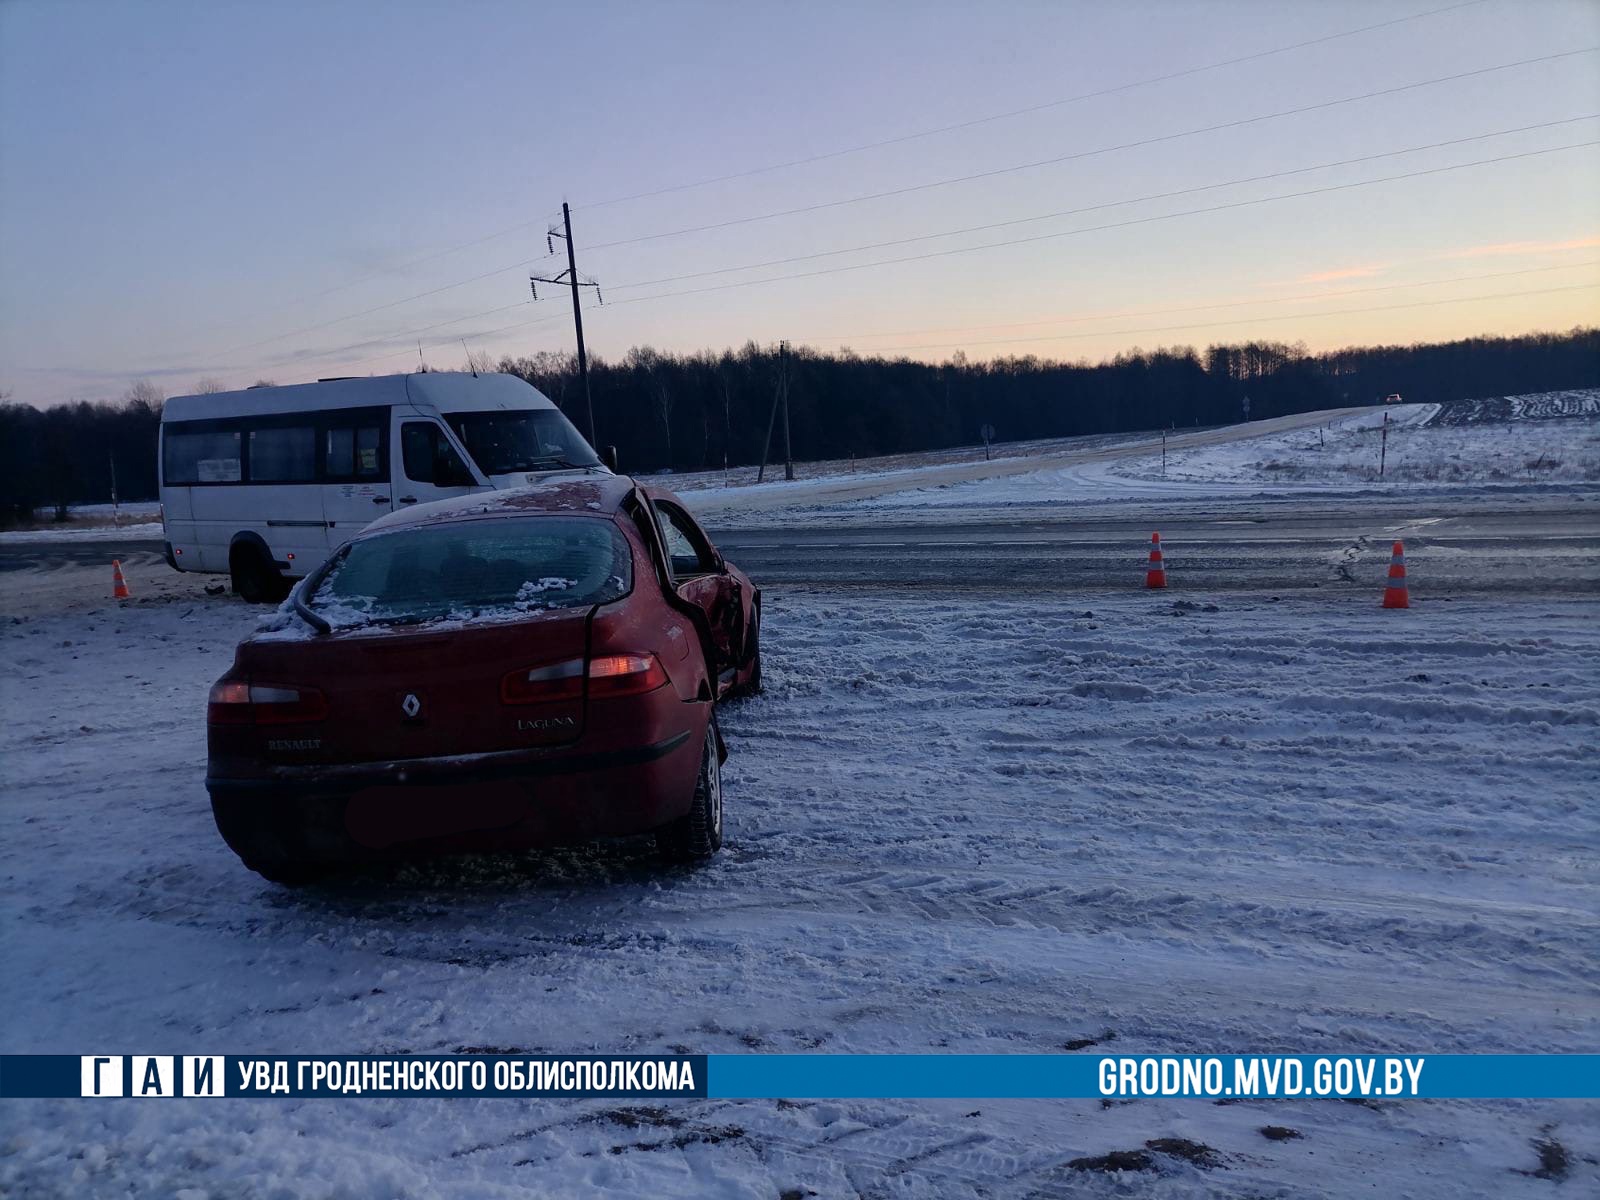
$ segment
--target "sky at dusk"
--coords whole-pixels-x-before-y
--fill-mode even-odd
[[[529,296],[528,273],[554,274],[544,230],[570,200],[581,271],[602,286],[584,295],[590,352],[613,359],[639,344],[681,352],[779,340],[936,360],[1021,355],[1099,359],[1129,348],[1269,337],[1323,348],[1600,324],[1600,3],[1589,0],[1375,3],[832,3],[220,3],[0,0],[0,389],[27,403],[115,397],[141,377],[176,395],[211,377],[231,386],[412,369],[459,366],[466,346],[495,356],[572,349],[570,299],[554,286]]]

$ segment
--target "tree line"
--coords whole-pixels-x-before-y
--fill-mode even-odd
[[[1416,403],[1600,386],[1600,328],[1576,328],[1568,332],[1309,352],[1304,345],[1265,341],[1128,351],[1100,363],[1016,357],[972,363],[960,351],[942,364],[797,346],[784,359],[795,458],[813,460],[910,452],[974,444],[987,424],[999,441],[1224,424],[1242,419],[1246,398],[1253,419],[1331,407],[1379,403],[1392,392]],[[672,354],[640,346],[616,361],[590,360],[590,387],[599,444],[616,444],[625,471],[690,471],[752,464],[782,455],[782,428],[771,429],[781,364],[777,347],[749,344],[736,351]],[[16,518],[46,506],[110,501],[113,469],[122,501],[156,498],[156,444],[162,396],[143,381],[119,401],[78,402],[42,409],[13,401],[0,403],[0,509]],[[550,397],[587,434],[588,412],[574,356],[548,352],[489,363],[474,355],[470,365],[519,375]],[[200,390],[219,390],[209,379]]]

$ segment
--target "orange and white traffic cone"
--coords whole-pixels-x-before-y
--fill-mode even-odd
[[[1160,543],[1160,536],[1157,532],[1152,534],[1148,565],[1145,585],[1147,589],[1158,589],[1166,587],[1166,576]]]
[[[131,598],[131,594],[123,574],[119,560],[113,560],[113,598],[119,600],[125,600]]]
[[[1403,544],[1398,540],[1393,543],[1391,564],[1388,571],[1387,585],[1382,604],[1384,609],[1409,609],[1409,600]]]

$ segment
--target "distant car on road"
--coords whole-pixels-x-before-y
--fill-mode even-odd
[[[295,579],[305,576],[369,523],[392,511],[473,492],[521,487],[558,473],[603,473],[615,467],[614,452],[605,463],[551,401],[519,377],[489,373],[421,372],[389,376],[334,379],[293,386],[260,386],[235,392],[173,397],[163,409],[159,450],[159,481],[167,560],[176,570],[228,573],[234,592],[249,602],[281,602]]]
[[[212,687],[208,707],[208,786],[218,830],[247,866],[273,881],[303,883],[341,862],[438,853],[516,849],[652,831],[666,858],[692,861],[710,857],[722,844],[721,742],[714,712],[718,698],[760,688],[760,594],[748,577],[721,557],[676,495],[603,474],[445,501],[381,518],[300,583],[282,611],[239,645],[233,665]]]
[[[1393,393],[1386,396],[1384,403],[1387,404],[1397,404],[1402,403],[1402,396],[1398,393]]]

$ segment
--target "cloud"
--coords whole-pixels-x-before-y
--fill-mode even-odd
[[[1373,277],[1381,274],[1389,269],[1389,264],[1382,264],[1336,269],[1304,275],[1292,281],[1297,284],[1312,284]]]
[[[1600,247],[1600,234],[1566,240],[1526,241],[1491,243],[1461,248],[1438,256],[1445,259],[1472,259],[1488,257],[1547,254]]]

